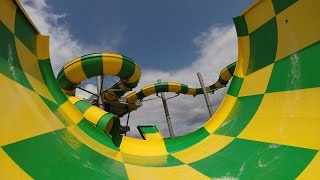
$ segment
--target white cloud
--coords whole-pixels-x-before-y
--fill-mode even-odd
[[[142,69],[142,76],[139,86],[134,90],[138,90],[143,86],[154,83],[159,79],[163,81],[174,81],[184,83],[190,86],[196,87],[200,86],[196,73],[200,71],[206,85],[210,85],[218,79],[219,72],[226,66],[236,60],[237,46],[236,33],[233,25],[217,25],[208,29],[208,31],[202,33],[194,39],[194,43],[199,46],[199,55],[190,66],[173,71],[165,71],[154,69]],[[74,37],[67,27],[59,23],[59,19],[64,18],[65,14],[55,14],[45,0],[22,0],[24,7],[42,33],[50,35],[51,39],[50,43],[51,59],[54,71],[57,73],[63,65],[72,59],[83,54],[104,50],[113,51],[115,48],[110,47],[119,45],[118,41],[113,42],[112,45],[103,43],[99,46],[95,46],[82,43]],[[176,98],[169,100],[168,105],[175,135],[181,135],[185,133],[190,132],[203,125],[208,120],[209,116],[204,99],[202,95],[196,97],[184,95],[181,95]],[[156,124],[160,131],[166,136],[168,136],[168,130],[162,105],[161,99],[144,102],[142,107],[137,111],[132,112],[130,120],[130,125],[132,130],[129,135],[134,136],[138,136],[138,132],[135,128],[138,124],[151,123]],[[216,110],[228,88],[225,88],[218,91],[213,95],[209,95],[214,108]],[[95,92],[95,88],[91,83],[84,88]],[[125,116],[122,120],[122,125],[127,120]],[[117,35],[120,42],[122,35]],[[167,98],[174,94],[166,94]],[[82,96],[86,97],[85,93],[81,93]],[[125,33],[126,27],[122,27]]]
[[[112,39],[111,43],[102,42],[99,45],[85,44],[82,43],[74,37],[67,27],[67,26],[59,22],[59,20],[65,18],[67,14],[58,14],[53,12],[51,8],[46,2],[46,0],[21,0],[21,2],[35,24],[43,35],[50,35],[50,47],[51,61],[53,69],[56,75],[62,67],[68,62],[73,59],[79,56],[89,53],[105,51],[115,51],[117,46],[121,43],[121,36],[118,31],[117,37]],[[124,33],[127,27],[123,27],[120,32]]]
[[[79,97],[83,99],[87,99],[91,97],[93,95],[85,91],[78,89],[76,89],[76,93],[77,97]],[[84,89],[88,90],[88,91],[93,93],[96,94],[97,94],[97,87],[95,85],[91,84],[88,84],[84,86]]]
[[[190,66],[174,71],[167,71],[142,69],[142,73],[141,80],[137,89],[149,84],[155,83],[157,79],[162,79],[162,81],[174,81],[184,83],[190,86],[196,87],[200,87],[200,85],[196,73],[200,71],[206,85],[210,85],[217,81],[220,72],[223,68],[236,60],[237,54],[237,43],[236,32],[234,26],[228,25],[212,26],[207,32],[203,32],[193,40],[199,46],[199,55]],[[186,95],[181,95],[176,98],[169,100],[168,105],[175,135],[181,135],[195,130],[203,125],[208,120],[209,114],[202,94],[195,97]],[[165,136],[169,136],[169,134],[161,99],[144,102],[142,107],[137,111],[132,112],[130,120],[131,129],[134,129],[137,125],[145,123],[148,124],[156,124],[158,128]],[[227,88],[218,90],[214,95],[209,95],[214,110],[216,110],[220,104],[226,92]],[[131,132],[127,134],[134,136],[137,136],[137,132]],[[175,95],[171,93],[166,95],[168,97]]]

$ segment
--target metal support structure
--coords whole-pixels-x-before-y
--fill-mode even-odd
[[[172,129],[171,119],[169,113],[167,104],[165,96],[166,95],[162,92],[160,93],[164,109],[166,117],[167,122],[170,135],[171,138],[174,138],[173,127]],[[161,81],[159,78],[158,83],[161,83]]]
[[[211,104],[206,90],[202,77],[200,72],[198,72],[197,75],[201,86],[203,91],[204,97],[206,102],[210,117],[213,115],[213,112]]]
[[[79,85],[78,87],[77,85],[77,88],[90,94],[96,97],[98,97],[98,95],[87,90],[83,88]]]
[[[129,107],[127,107],[127,111],[128,113],[127,117],[126,126],[125,125],[126,129],[126,130],[130,130],[130,127],[127,125],[129,125],[130,115]],[[127,132],[129,131],[125,131],[125,136],[127,136]],[[128,129],[128,127],[129,127],[129,128]]]
[[[103,76],[97,76],[97,90],[98,100],[98,104],[99,108],[104,110],[104,104],[102,96]]]

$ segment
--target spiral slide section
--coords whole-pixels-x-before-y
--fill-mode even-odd
[[[76,87],[82,83],[86,79],[91,77],[108,75],[109,76],[116,76],[120,78],[120,80],[106,91],[103,95],[103,99],[108,103],[116,101],[127,92],[132,90],[132,88],[136,87],[139,81],[141,72],[138,66],[134,61],[127,57],[119,54],[107,53],[93,53],[95,54],[90,54],[79,57],[71,61],[62,68],[59,73],[57,79],[58,83],[66,95],[70,95],[69,99],[84,116],[86,119],[101,130],[110,134],[114,139],[120,135],[119,133],[120,121],[117,115],[101,110],[97,107],[91,105],[85,101],[74,97]],[[193,95],[203,94],[202,88],[190,88],[186,85],[173,82],[164,82],[150,85],[143,88],[138,92],[133,92],[126,97],[128,103],[133,103],[153,94],[164,92],[172,92]],[[234,62],[221,71],[218,81],[210,86],[206,87],[206,91],[213,92],[220,88],[225,87],[229,80],[231,79],[234,72],[236,63]]]
[[[41,35],[18,1],[10,0],[0,0],[0,100],[0,179],[186,179],[320,179],[320,115],[319,111],[320,91],[320,78],[317,74],[317,68],[320,63],[320,29],[319,12],[320,0],[258,0],[241,15],[234,18],[238,39],[238,59],[232,80],[226,96],[216,113],[199,129],[192,133],[172,139],[142,140],[124,136],[114,137],[93,126],[82,113],[68,99],[61,89],[52,71],[49,54],[49,37]],[[132,83],[132,89],[136,80],[130,79],[133,75],[128,73],[126,77],[120,78],[119,89],[125,90],[121,84]],[[67,77],[74,85],[91,75],[85,73],[79,81]],[[106,125],[109,121],[102,126],[112,132],[113,125]],[[73,88],[66,86],[61,88],[71,93]],[[114,75],[119,75],[119,71],[114,70]]]
[[[95,53],[82,56],[71,61],[62,68],[58,75],[57,79],[60,86],[67,95],[75,95],[75,90],[78,85],[83,81],[88,78],[103,75],[119,76],[120,80],[110,88],[112,90],[107,91],[104,98],[108,101],[114,101],[116,100],[127,92],[132,90],[132,88],[136,87],[139,81],[141,72],[137,64],[134,63],[134,61],[127,57],[118,54],[104,53]]]
[[[144,87],[138,92],[134,92],[128,95],[127,97],[127,101],[128,103],[132,103],[138,100],[141,100],[146,97],[157,93],[164,92],[174,92],[178,94],[186,94],[195,96],[199,94],[203,94],[203,89],[201,88],[191,88],[184,84],[179,83],[175,82],[163,82],[161,83],[157,83]],[[218,81],[215,83],[205,88],[207,92],[211,92],[213,93],[214,91],[224,87],[228,84],[229,81],[232,77],[234,73],[236,62],[234,62],[226,67],[220,72]]]
[[[102,76],[107,75],[116,76],[120,78],[120,80],[105,92],[104,95],[105,100],[111,102],[116,100],[122,96],[127,92],[131,91],[138,84],[141,74],[139,66],[134,61],[127,57],[119,54],[107,53],[95,53],[82,56],[71,61],[62,68],[59,73],[57,79],[60,86],[66,95],[75,95],[75,88],[85,80],[91,77],[102,75]],[[172,92],[193,95],[203,94],[202,88],[190,88],[184,84],[173,82],[164,82],[150,85],[143,88],[138,92],[133,92],[127,96],[127,103],[133,103],[138,100],[141,100],[145,97],[162,92]],[[226,67],[221,71],[217,82],[205,88],[209,92],[213,92],[216,90],[226,86],[228,82],[232,77],[236,66],[236,61]]]

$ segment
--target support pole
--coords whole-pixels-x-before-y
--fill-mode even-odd
[[[104,110],[104,104],[102,96],[102,90],[103,80],[103,76],[99,75],[101,76],[97,76],[97,90],[98,100],[98,104],[99,108]]]
[[[128,108],[127,106],[127,110],[128,114],[127,116],[126,127],[125,125],[126,130],[128,130],[129,125],[128,127],[130,116],[129,106]],[[127,136],[127,133],[128,131],[125,131],[125,136]],[[130,129],[130,128],[129,127],[129,129]]]
[[[162,91],[161,93],[160,93],[164,109],[166,117],[167,122],[170,135],[171,138],[174,138],[173,128],[172,127],[171,120],[168,109],[166,100],[165,95]],[[159,78],[158,83],[161,83],[161,81]]]
[[[197,75],[201,86],[203,91],[204,97],[206,102],[210,117],[213,115],[213,112],[211,104],[206,90],[202,77],[200,72],[198,72]]]

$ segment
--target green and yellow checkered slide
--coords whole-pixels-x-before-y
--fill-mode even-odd
[[[88,119],[88,111],[96,112],[94,108],[76,99],[68,99],[59,86],[52,72],[49,55],[49,38],[40,34],[18,1],[10,0],[0,0],[0,118],[0,179],[159,179],[296,179],[320,179],[320,116],[318,104],[320,100],[320,78],[317,74],[317,67],[320,63],[320,29],[319,12],[320,0],[259,0],[240,16],[234,19],[238,37],[238,60],[232,81],[227,94],[218,110],[203,127],[190,134],[172,139],[151,138],[144,140],[104,133],[102,127],[111,132],[113,125],[108,126],[108,122],[104,121],[96,127]],[[100,111],[93,119],[97,122],[108,114]],[[73,83],[80,79],[68,79]],[[85,77],[93,72],[84,72]],[[68,85],[66,90],[73,90]],[[115,69],[109,69],[111,73]],[[117,120],[112,121],[116,124]]]

